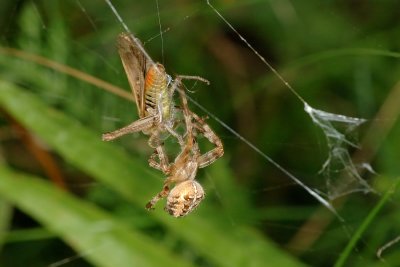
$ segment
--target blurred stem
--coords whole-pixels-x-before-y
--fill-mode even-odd
[[[372,222],[378,213],[382,208],[392,194],[396,191],[397,187],[400,183],[400,178],[398,178],[393,185],[385,194],[377,204],[368,215],[360,226],[354,234],[343,251],[340,255],[339,259],[335,263],[334,267],[342,267],[349,256],[351,252],[355,246],[357,242],[361,237],[368,227]]]
[[[1,250],[3,245],[6,241],[7,233],[9,226],[11,222],[12,214],[12,210],[13,210],[12,206],[9,202],[2,198],[0,198],[0,252]]]
[[[37,55],[13,48],[5,47],[0,47],[0,54],[3,54],[15,57],[32,62],[49,68],[61,73],[63,73],[82,81],[86,82],[100,88],[113,94],[129,100],[134,101],[134,99],[131,93],[100,79],[81,71],[63,64],[54,61],[41,56]]]
[[[37,240],[41,240],[51,238],[57,238],[56,234],[44,228],[32,228],[30,229],[14,230],[7,233],[6,235],[5,242],[9,243],[22,242],[32,241]]]
[[[65,180],[59,167],[58,166],[56,161],[48,150],[41,145],[35,137],[31,134],[20,124],[13,118],[7,114],[7,117],[11,123],[12,126],[16,131],[19,135],[18,135],[24,144],[39,163],[42,167],[47,175],[53,182],[57,186],[62,189],[67,190],[67,186]]]

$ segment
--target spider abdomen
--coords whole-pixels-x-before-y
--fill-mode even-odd
[[[185,216],[191,212],[200,204],[201,200],[205,198],[205,193],[201,185],[197,181],[189,180],[184,182],[177,184],[171,191],[168,195],[167,199],[167,203],[165,209],[169,214],[175,217],[181,217]]]

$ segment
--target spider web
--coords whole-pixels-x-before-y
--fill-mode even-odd
[[[368,184],[361,176],[351,159],[347,146],[358,148],[356,144],[351,142],[347,139],[347,135],[355,131],[358,126],[367,120],[349,117],[339,114],[335,114],[313,108],[309,105],[275,69],[232,25],[211,3],[207,0],[207,4],[221,19],[240,39],[267,67],[271,71],[275,74],[278,79],[304,104],[304,110],[311,118],[314,124],[322,130],[325,136],[328,149],[328,157],[322,167],[320,172],[325,177],[327,191],[320,194],[315,190],[302,183],[300,180],[292,175],[274,161],[268,157],[266,158],[278,168],[286,173],[291,179],[302,187],[314,197],[323,205],[335,213],[333,206],[324,199],[319,196],[323,195],[327,195],[330,201],[340,196],[359,191],[368,192],[372,190]],[[342,131],[333,124],[333,122],[340,122],[343,126]],[[262,152],[253,147],[253,150],[265,157]]]
[[[325,199],[320,195],[327,195],[330,201],[338,197],[358,191],[369,192],[371,189],[361,176],[352,161],[346,145],[357,148],[357,145],[347,140],[346,134],[355,130],[361,123],[366,121],[363,119],[347,117],[340,114],[335,114],[312,108],[292,87],[268,62],[222,15],[209,1],[206,1],[208,5],[221,19],[257,56],[282,82],[305,106],[305,111],[311,117],[313,122],[322,130],[326,138],[329,151],[328,157],[320,171],[326,179],[327,192],[320,193],[316,190],[312,189],[263,152],[253,144],[196,101],[191,98],[188,99],[192,102],[220,124],[246,144],[257,153],[271,163],[311,195],[323,205],[337,215],[333,206]],[[128,32],[134,36],[110,0],[105,0],[121,25],[126,32]],[[345,130],[342,132],[333,126],[332,122],[341,122],[344,126]],[[143,48],[142,51],[150,61],[153,61]],[[161,39],[162,41],[162,32],[161,23],[159,19]],[[339,175],[341,177],[336,179],[333,174]],[[156,1],[157,6],[158,11],[158,1]]]
[[[272,72],[292,95],[304,105],[304,111],[309,117],[310,121],[323,136],[324,141],[320,148],[326,153],[320,165],[319,171],[313,175],[323,182],[324,186],[319,185],[315,186],[304,177],[293,174],[289,169],[262,150],[259,145],[255,144],[245,137],[217,115],[191,96],[192,103],[223,127],[239,141],[245,144],[261,157],[301,188],[341,220],[344,221],[330,202],[339,197],[357,192],[369,193],[374,191],[363,177],[361,170],[369,163],[354,163],[352,157],[352,153],[360,148],[357,138],[358,127],[367,121],[364,119],[331,113],[311,106],[263,56],[252,45],[225,17],[218,9],[214,7],[212,1],[204,1],[202,9],[213,13],[215,18],[218,18],[252,51],[265,66],[265,72]],[[134,33],[135,29],[127,25],[124,18],[120,16],[118,6],[114,6],[112,1],[105,0],[109,7],[109,12],[115,15],[116,27],[120,27],[125,31]],[[77,10],[81,11],[95,31],[99,30],[99,18],[92,18],[86,4],[78,0],[76,2]],[[161,47],[162,54],[164,52],[163,35],[167,29],[163,30],[160,16],[159,3],[155,0],[159,29],[159,33],[153,33],[155,39]],[[32,1],[33,10],[31,16],[37,16],[40,20],[44,31],[48,31],[45,21],[40,15],[37,5]],[[81,254],[73,257],[63,259],[58,262],[54,262],[51,266],[62,266],[85,255]],[[102,118],[107,123],[122,119],[107,115]],[[104,62],[112,68],[114,67],[104,58]],[[99,53],[94,57],[102,59]],[[49,97],[61,97],[55,94]],[[90,253],[96,253],[95,247]],[[130,106],[125,109],[131,111]],[[64,37],[59,37],[59,42]],[[151,59],[144,49],[143,51]],[[92,186],[97,184],[89,184]]]

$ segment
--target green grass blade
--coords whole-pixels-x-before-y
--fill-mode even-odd
[[[8,229],[12,219],[12,205],[7,201],[3,198],[0,197],[0,251],[3,246],[6,241],[7,241],[7,235]]]
[[[56,188],[43,180],[27,175],[14,172],[0,165],[0,193],[17,206],[56,233],[76,249],[86,258],[97,266],[121,267],[128,266],[192,266],[171,254],[163,247],[144,235],[134,231],[124,224],[117,221],[110,215],[91,204],[77,198]]]
[[[147,163],[131,158],[120,149],[112,144],[101,141],[101,133],[94,133],[81,125],[77,122],[50,108],[33,95],[22,90],[13,85],[2,82],[0,86],[0,102],[3,107],[26,127],[37,135],[73,165],[89,174],[99,181],[103,182],[130,201],[135,205],[142,207],[161,187],[161,179],[148,169]],[[286,253],[275,247],[273,243],[263,238],[262,234],[251,228],[234,224],[220,219],[221,211],[207,208],[208,202],[206,202],[194,213],[189,216],[179,220],[171,217],[162,211],[160,207],[154,212],[150,212],[148,216],[153,216],[173,233],[187,242],[200,254],[218,266],[264,266],[267,262],[273,266],[301,266],[303,265]],[[211,167],[217,168],[218,162]]]
[[[352,237],[336,262],[334,266],[337,267],[342,267],[347,259],[350,255],[357,242],[361,237],[375,218],[378,213],[382,208],[392,194],[393,194],[400,183],[400,179],[398,179],[394,184],[385,194],[368,215],[357,230]]]
[[[36,227],[38,228],[22,229],[14,230],[6,232],[6,242],[8,243],[12,243],[23,242],[41,240],[45,239],[56,238],[57,236],[56,234],[42,227]]]

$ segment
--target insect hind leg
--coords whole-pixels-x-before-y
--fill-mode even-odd
[[[112,132],[106,133],[102,135],[102,140],[105,141],[111,141],[120,137],[127,134],[147,130],[154,126],[154,125],[157,121],[158,117],[156,116],[148,116],[135,121],[128,125]]]

